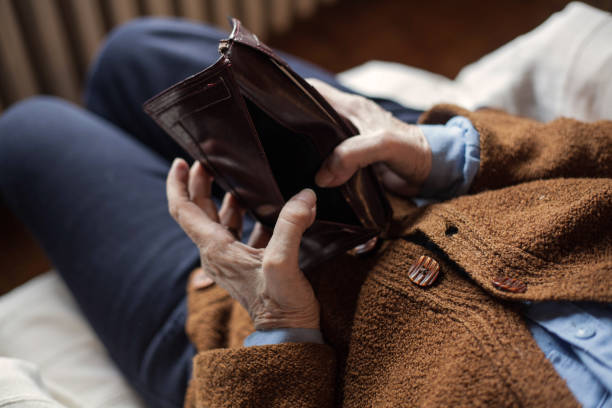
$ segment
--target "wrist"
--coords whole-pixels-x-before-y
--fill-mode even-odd
[[[425,182],[431,173],[432,165],[432,150],[428,140],[419,126],[405,123],[396,119],[394,125],[391,130],[392,139],[394,142],[390,150],[391,157],[388,161],[396,171],[398,171],[415,186],[420,186]]]
[[[287,328],[304,329],[309,329],[320,330],[320,311],[318,303],[309,305],[298,310],[290,310],[278,306],[275,302],[269,301],[267,302],[261,302],[266,306],[252,308],[253,313],[251,314],[255,330],[270,330]]]
[[[325,344],[321,331],[316,329],[286,328],[278,328],[280,329],[266,330],[260,330],[256,331],[247,337],[244,341],[244,346],[248,347],[253,346],[271,345],[275,344],[290,343],[306,343]]]

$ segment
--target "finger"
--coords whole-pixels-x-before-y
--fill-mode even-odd
[[[386,163],[380,162],[379,162],[372,165],[373,168],[375,173],[379,179],[381,179],[384,173],[390,170]]]
[[[245,211],[239,206],[238,202],[232,194],[228,192],[224,197],[219,214],[220,223],[238,240],[241,240],[242,230],[242,221]]]
[[[420,192],[420,187],[410,183],[389,169],[384,169],[380,175],[384,186],[390,191],[398,195],[403,196],[407,196],[411,197],[416,195]]]
[[[314,221],[316,210],[316,196],[313,190],[305,189],[290,199],[283,207],[277,221],[271,238],[265,251],[264,258],[264,269],[276,271],[281,270],[297,270],[299,250],[301,239],[304,232]]]
[[[348,119],[362,132],[367,128],[368,118],[372,116],[372,112],[378,112],[383,110],[375,103],[362,96],[341,91],[334,87],[324,82],[314,78],[306,79],[332,106],[336,111]]]
[[[373,163],[383,161],[392,154],[393,144],[391,140],[383,133],[375,135],[360,135],[349,138],[336,147],[332,153],[325,161],[316,175],[315,180],[316,184],[322,187],[334,187],[342,184],[349,180],[356,171]]]
[[[257,222],[249,238],[248,245],[254,248],[263,248],[267,246],[272,235],[268,228],[263,226],[261,223]]]
[[[312,86],[333,106],[336,104],[345,105],[350,99],[358,96],[344,92],[318,79],[314,78],[307,78],[306,81]]]
[[[196,160],[191,167],[189,174],[189,178],[188,187],[190,199],[199,207],[214,221],[218,221],[218,217],[216,205],[211,198],[212,183],[213,179],[211,175],[208,174],[200,162]]]
[[[220,225],[210,219],[203,210],[190,200],[188,188],[189,168],[186,162],[182,159],[175,159],[168,174],[166,187],[169,212],[181,227],[196,244],[204,242],[214,238],[219,228],[225,231]]]

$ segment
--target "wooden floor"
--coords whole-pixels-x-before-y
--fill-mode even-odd
[[[395,61],[418,67],[453,78],[462,67],[543,22],[550,14],[563,8],[567,2],[562,0],[516,0],[499,2],[476,0],[409,1],[395,0],[340,0],[334,5],[321,8],[314,17],[306,21],[297,22],[289,33],[271,38],[269,44],[318,64],[334,72],[338,72],[372,59]],[[0,202],[0,294],[5,292],[51,267],[49,261],[23,225]],[[590,3],[609,10],[612,4],[610,0],[590,1]]]

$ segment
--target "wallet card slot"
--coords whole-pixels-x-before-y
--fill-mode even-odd
[[[189,107],[189,99],[191,98],[195,99],[197,96],[197,101],[192,105],[198,107],[190,112],[179,118],[179,122],[185,116],[190,115],[206,109],[215,104],[222,102],[231,98],[231,95],[222,77],[216,81],[203,84],[203,88],[189,95],[183,100],[181,102]],[[203,97],[207,101],[203,103],[202,98]]]
[[[174,126],[174,124],[181,121],[185,118],[198,112],[209,108],[214,105],[230,99],[231,95],[229,90],[222,77],[218,77],[215,81],[205,81],[199,85],[197,89],[185,95],[177,102],[156,113],[161,120],[168,126]]]
[[[194,95],[206,90],[208,84],[217,82],[223,79],[223,72],[227,70],[230,64],[227,59],[221,57],[210,67],[205,70],[193,75],[156,95],[144,103],[144,110],[151,116],[158,116],[170,107],[182,104],[184,100],[188,99]]]

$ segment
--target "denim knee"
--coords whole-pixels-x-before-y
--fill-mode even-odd
[[[28,98],[18,102],[9,107],[0,117],[0,165],[10,161],[16,161],[27,158],[32,151],[37,149],[39,144],[38,140],[45,142],[48,128],[47,123],[51,117],[54,121],[59,117],[70,115],[77,107],[71,103],[54,96],[39,95]]]
[[[90,68],[86,80],[84,98],[86,106],[90,107],[92,96],[119,84],[126,75],[133,71],[132,67],[140,61],[142,56],[147,53],[147,48],[150,47],[149,34],[159,19],[151,18],[139,18],[124,24],[112,30],[109,34]]]
[[[111,31],[89,71],[85,86],[85,104],[89,109],[92,96],[100,94],[114,87],[127,87],[130,81],[138,80],[138,75],[151,69],[156,69],[156,62],[160,56],[166,56],[165,48],[173,52],[173,48],[180,48],[183,39],[214,39],[214,43],[227,34],[213,27],[203,24],[198,24],[177,18],[164,18],[145,17],[132,20],[116,28]],[[197,48],[192,51],[197,53]]]
[[[70,103],[56,97],[48,96],[35,96],[14,104],[0,116],[0,192],[10,195],[12,190],[28,182],[29,177],[35,177],[41,155],[51,154],[57,147],[57,141],[50,130],[58,122],[69,123],[69,119],[77,108]]]

